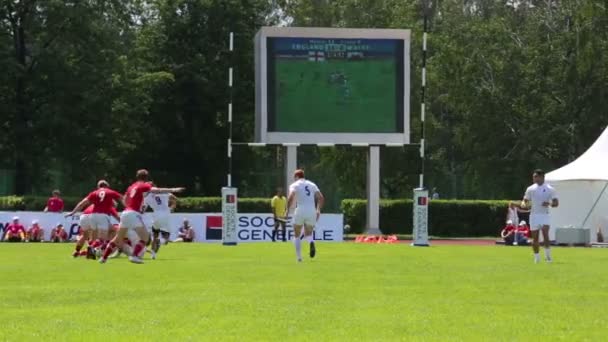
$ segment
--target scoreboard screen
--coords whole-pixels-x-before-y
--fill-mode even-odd
[[[403,100],[399,94],[403,94],[402,80],[403,72],[403,41],[391,39],[268,38],[267,46],[269,79],[268,88],[269,100],[269,131],[290,132],[327,132],[390,133],[403,132]]]
[[[302,29],[302,35],[294,34],[293,28],[285,34],[268,35],[256,39],[256,52],[264,58],[256,57],[256,80],[264,79],[256,84],[256,98],[261,105],[257,110],[263,114],[257,118],[264,121],[256,126],[265,128],[258,136],[260,141],[270,141],[262,135],[273,136],[282,141],[303,137],[302,133],[317,133],[318,137],[330,141],[383,142],[382,136],[393,134],[389,142],[406,142],[409,138],[409,94],[409,40],[395,34],[383,38],[383,31],[400,31],[396,30],[353,30],[372,32],[366,37],[364,33],[358,38],[352,30],[328,29],[327,34],[309,35],[316,29]],[[330,35],[335,32],[348,34]],[[333,138],[343,136],[343,140]]]

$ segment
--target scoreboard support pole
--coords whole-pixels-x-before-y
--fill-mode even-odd
[[[285,174],[285,191],[288,192],[290,184],[294,181],[293,177],[294,173],[297,168],[297,157],[298,145],[288,145],[284,147],[286,151]]]
[[[381,234],[379,222],[380,190],[380,146],[370,146],[368,151],[367,162],[367,191],[366,220],[366,234]]]

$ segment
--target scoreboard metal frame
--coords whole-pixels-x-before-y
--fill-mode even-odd
[[[357,143],[374,145],[397,144],[410,144],[410,52],[411,30],[391,29],[363,29],[329,28],[270,27],[262,27],[255,37],[255,72],[256,86],[255,91],[256,104],[255,141],[259,143],[276,144],[292,143],[305,144],[316,144],[320,143],[337,144],[350,144]],[[396,133],[354,133],[332,132],[277,132],[268,130],[269,110],[269,100],[268,61],[267,43],[269,38],[284,38],[359,39],[390,39],[403,41],[403,64],[401,69],[404,73],[402,78],[403,86],[403,121],[403,129]]]

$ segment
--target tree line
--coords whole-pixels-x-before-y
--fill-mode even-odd
[[[421,42],[423,12],[428,14],[430,26],[427,83],[427,139],[426,184],[438,189],[443,198],[517,198],[530,179],[530,171],[538,166],[550,170],[577,158],[608,125],[608,0],[567,1],[465,0],[418,1],[368,0],[3,0],[0,5],[0,133],[0,179],[5,183],[4,192],[20,194],[42,194],[58,186],[73,196],[89,190],[97,178],[106,178],[118,189],[124,188],[136,168],[149,167],[157,183],[187,186],[190,195],[215,196],[226,182],[226,122],[228,97],[227,72],[230,65],[235,67],[234,109],[234,133],[236,141],[253,141],[254,93],[253,38],[260,26],[275,25],[412,29],[411,112],[413,143],[419,139]],[[355,149],[309,149],[301,149],[300,162],[335,199],[365,196],[365,152]],[[234,180],[245,196],[267,196],[280,181],[284,156],[282,149],[242,150],[235,151]],[[409,197],[418,180],[419,161],[416,149],[382,150],[382,195],[388,198]],[[235,53],[228,53],[228,32],[235,32]]]

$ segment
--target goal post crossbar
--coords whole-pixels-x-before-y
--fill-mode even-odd
[[[421,145],[417,143],[408,144],[392,143],[381,144],[359,143],[342,144],[330,143],[266,143],[244,142],[232,142],[231,145],[234,146],[261,147],[296,147],[305,146],[328,147],[369,147],[373,146],[388,147],[414,147]]]

